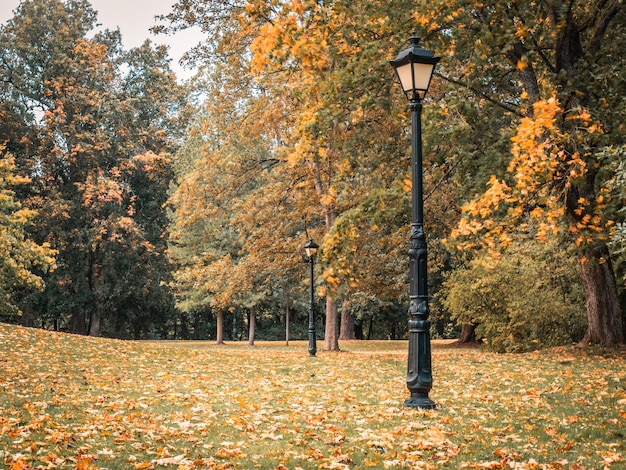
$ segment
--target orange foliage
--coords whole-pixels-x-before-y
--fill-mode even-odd
[[[504,233],[514,227],[526,231],[531,229],[540,240],[557,233],[566,211],[563,194],[552,191],[556,187],[568,190],[576,179],[584,177],[587,171],[586,155],[576,152],[567,151],[568,136],[561,131],[557,122],[564,112],[554,96],[546,100],[537,101],[534,105],[532,117],[521,118],[516,134],[512,137],[511,158],[506,179],[500,179],[492,175],[483,194],[463,206],[464,216],[452,234],[452,238],[467,239],[458,245],[465,249],[479,245],[493,248],[504,247],[511,241]],[[608,199],[608,194],[599,196],[593,204],[582,196],[578,201],[578,208],[573,211],[580,218],[570,226],[571,231],[579,234],[575,241],[579,246],[597,239],[604,239],[606,230],[611,225],[611,221],[605,221],[602,215]],[[589,132],[598,132],[587,110],[582,110],[568,119],[580,121]]]

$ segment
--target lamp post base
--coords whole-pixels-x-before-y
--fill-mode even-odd
[[[405,406],[416,409],[436,409],[436,403],[426,396],[421,396],[412,396],[404,402]]]

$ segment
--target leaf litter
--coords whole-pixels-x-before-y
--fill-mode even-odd
[[[310,469],[402,468],[421,469],[456,468],[479,469],[624,469],[624,436],[626,425],[626,357],[622,350],[560,348],[520,355],[495,355],[478,349],[433,348],[434,386],[431,395],[439,410],[418,411],[402,406],[408,394],[405,383],[406,342],[343,342],[346,353],[319,352],[316,358],[310,358],[302,341],[286,347],[271,343],[256,348],[212,347],[207,343],[149,343],[90,338],[0,324],[0,464],[11,470],[62,468],[101,469],[196,469]]]

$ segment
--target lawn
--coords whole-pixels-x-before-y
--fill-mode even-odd
[[[431,396],[439,406],[437,411],[418,411],[402,407],[408,395],[405,382],[406,343],[401,341],[341,342],[342,352],[318,352],[317,358],[308,357],[306,342],[260,343],[254,348],[235,343],[220,347],[204,342],[129,342],[73,336],[0,324],[0,464],[9,469],[56,468],[107,469],[319,469],[358,469],[365,468],[458,469],[615,469],[626,468],[626,355],[623,350],[561,348],[520,355],[497,355],[478,349],[455,349],[435,342],[433,346],[434,387]]]

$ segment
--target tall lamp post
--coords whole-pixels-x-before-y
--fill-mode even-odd
[[[308,330],[309,342],[308,350],[310,356],[315,356],[317,351],[316,342],[315,315],[314,292],[314,257],[319,247],[311,238],[304,246],[305,251],[309,260],[310,270],[310,297],[309,320]]]
[[[410,39],[410,46],[398,54],[396,59],[389,61],[394,70],[406,96],[409,99],[412,119],[412,218],[409,248],[410,295],[409,308],[409,343],[407,377],[407,386],[410,392],[410,398],[405,401],[405,405],[412,408],[433,409],[437,406],[428,396],[432,386],[429,307],[428,302],[427,259],[427,246],[423,218],[422,142],[421,129],[421,117],[422,101],[428,90],[435,67],[440,59],[419,45],[420,39],[413,35]]]

